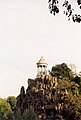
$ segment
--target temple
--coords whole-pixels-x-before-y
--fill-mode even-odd
[[[47,75],[47,67],[48,65],[46,61],[42,56],[41,58],[37,63],[37,77],[40,77],[44,75]]]

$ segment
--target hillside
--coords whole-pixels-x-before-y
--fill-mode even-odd
[[[0,99],[0,120],[81,120],[81,74],[77,74],[64,63],[53,66],[51,70],[50,70],[48,75],[46,69],[47,68],[47,64],[45,60],[46,59],[41,58],[37,64],[38,70],[37,75],[35,79],[29,79],[27,80],[28,84],[28,86],[25,93],[25,91],[24,85],[21,88],[20,93],[17,97],[11,96],[10,96],[6,99]]]
[[[21,112],[22,114],[25,110],[30,108],[30,107],[34,108],[34,110],[37,115],[39,120],[58,120],[56,119],[63,120],[80,120],[81,118],[81,95],[79,93],[79,85],[72,81],[68,79],[58,79],[55,77],[49,76],[51,75],[48,75],[44,76],[37,78],[33,80],[34,79],[28,79],[28,87],[26,91],[26,95],[24,92],[24,87],[21,88],[21,90],[20,94],[17,98],[17,108],[21,110]]]

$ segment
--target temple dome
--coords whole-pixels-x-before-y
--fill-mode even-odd
[[[48,65],[46,61],[42,56],[41,59],[38,61],[37,65],[42,64]]]

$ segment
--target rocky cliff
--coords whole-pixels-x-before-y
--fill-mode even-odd
[[[22,93],[17,97],[17,102],[18,100],[17,104],[18,108],[20,108],[22,112],[27,108],[29,108],[31,106],[33,107],[35,111],[38,115],[40,119],[46,119],[46,113],[48,112],[49,115],[50,113],[50,112],[53,108],[54,110],[54,95],[56,91],[55,89],[58,84],[57,79],[48,75],[34,79],[28,79],[28,87],[26,91],[26,93],[24,96],[24,92],[20,92]],[[23,91],[25,90],[20,90]]]

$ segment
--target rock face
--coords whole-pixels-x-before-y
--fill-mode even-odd
[[[38,115],[40,120],[45,119],[46,119],[46,113],[47,111],[49,115],[49,112],[52,108],[53,110],[54,104],[53,106],[54,102],[54,97],[53,97],[55,93],[55,88],[58,84],[57,79],[48,75],[38,78],[34,79],[36,80],[30,79],[28,79],[28,88],[27,88],[25,97],[24,97],[22,102],[20,108],[22,111],[25,109],[30,107],[31,106],[33,107],[35,111]],[[18,99],[21,97],[19,96],[16,98]]]

